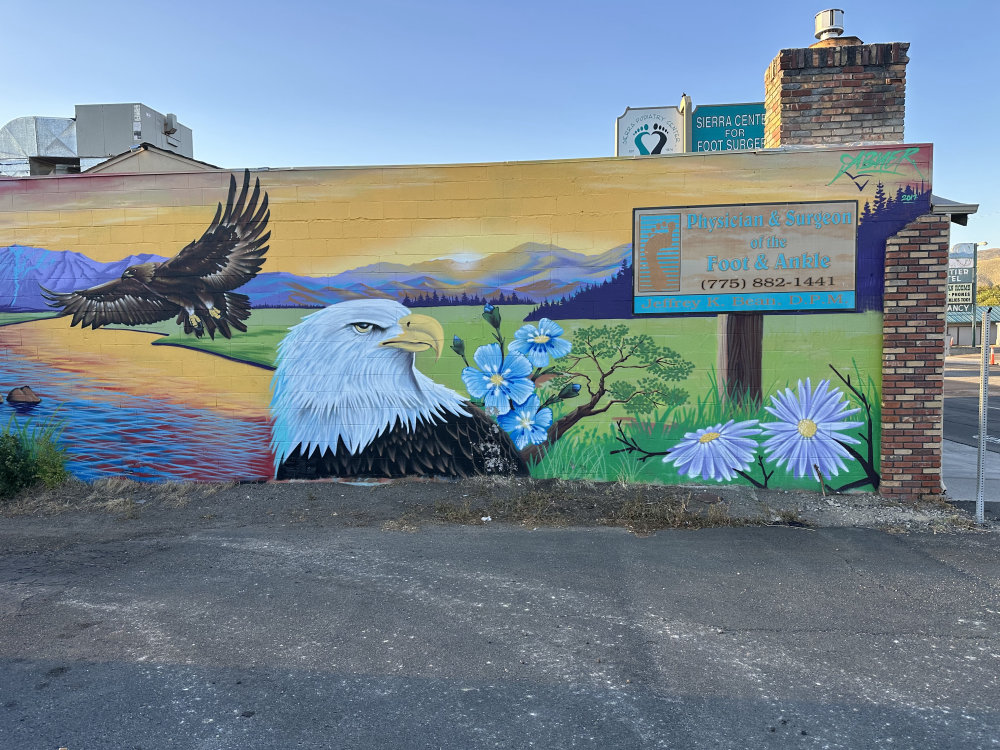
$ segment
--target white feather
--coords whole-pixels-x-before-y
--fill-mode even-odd
[[[368,299],[337,303],[304,318],[278,345],[277,367],[271,383],[272,448],[276,469],[299,445],[303,456],[337,449],[338,439],[356,456],[379,435],[403,425],[411,429],[420,421],[436,422],[447,414],[470,416],[463,408],[465,399],[454,391],[434,382],[415,369],[414,354],[392,346],[380,347],[379,342],[403,333],[397,321],[410,313],[406,307],[392,300]],[[366,333],[359,332],[354,326],[359,323],[376,326]]]

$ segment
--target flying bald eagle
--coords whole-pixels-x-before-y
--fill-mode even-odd
[[[454,391],[434,382],[414,368],[415,353],[433,348],[440,357],[445,335],[439,322],[427,315],[413,314],[400,303],[385,298],[341,302],[305,317],[279,344],[276,370],[272,380],[271,414],[273,421],[271,447],[275,456],[276,478],[445,476],[462,477],[479,474],[527,474],[527,468],[509,436],[481,410]]]
[[[174,257],[163,262],[150,262],[129,266],[118,279],[90,288],[69,292],[54,292],[41,287],[50,307],[62,308],[60,315],[73,315],[71,325],[96,328],[109,324],[133,325],[155,323],[176,316],[176,323],[183,324],[184,332],[201,337],[206,329],[213,340],[217,329],[225,338],[231,338],[233,328],[246,332],[244,322],[250,315],[250,297],[231,291],[253,279],[263,264],[270,233],[265,231],[270,216],[267,193],[262,197],[258,178],[248,199],[250,174],[247,169],[238,198],[236,179],[232,174],[225,209],[219,204],[214,219],[199,239],[188,244]]]

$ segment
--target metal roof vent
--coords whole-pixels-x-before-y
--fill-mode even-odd
[[[832,38],[839,37],[844,31],[844,11],[841,9],[827,9],[819,12],[815,16],[815,37],[821,41]]]

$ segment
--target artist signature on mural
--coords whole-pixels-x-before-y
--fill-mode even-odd
[[[855,154],[847,153],[840,155],[841,166],[837,174],[827,185],[831,185],[844,176],[852,180],[859,191],[863,191],[873,175],[904,175],[906,164],[913,168],[922,181],[926,179],[913,159],[920,151],[920,147],[908,147],[904,149],[890,150],[876,149],[861,151]]]

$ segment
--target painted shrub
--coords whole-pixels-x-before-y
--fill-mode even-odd
[[[123,473],[137,478],[199,480],[381,476],[465,476],[489,473],[663,482],[746,483],[770,487],[870,489],[878,485],[882,265],[885,239],[928,208],[931,147],[880,148],[906,155],[871,180],[842,171],[859,153],[843,150],[452,166],[297,170],[248,174],[94,175],[0,181],[0,387],[32,386],[42,403],[1,407],[18,424],[42,424],[58,409],[72,472],[84,478]]]

